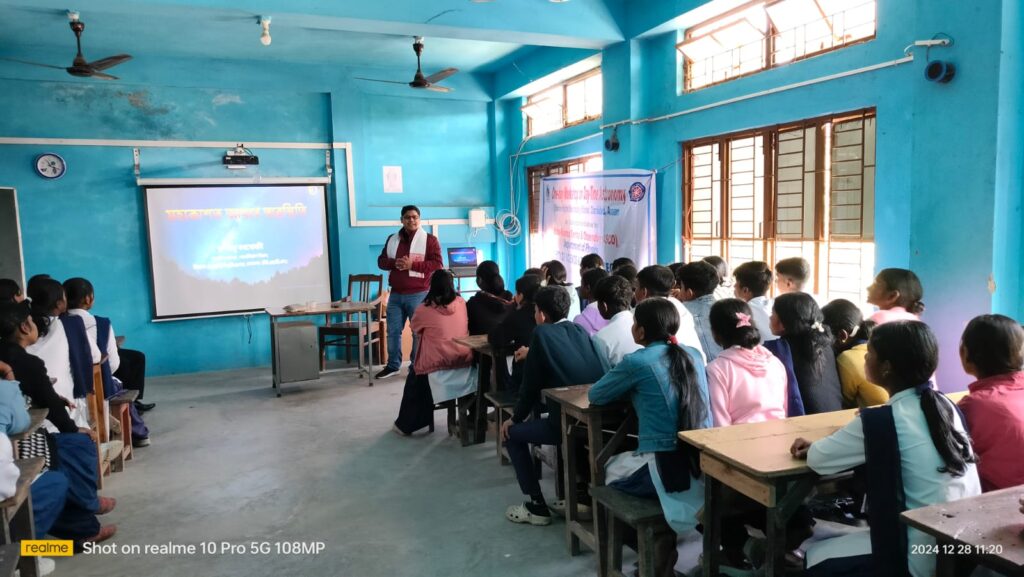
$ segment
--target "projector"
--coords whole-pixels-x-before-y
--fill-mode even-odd
[[[223,165],[229,169],[243,169],[249,166],[259,165],[259,157],[253,154],[240,143],[235,149],[226,151],[222,159]]]

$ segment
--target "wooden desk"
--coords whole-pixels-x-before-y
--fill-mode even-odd
[[[628,403],[619,402],[608,405],[591,405],[588,396],[591,384],[543,390],[544,396],[561,407],[562,448],[564,457],[564,491],[566,507],[566,537],[570,555],[579,555],[581,542],[596,552],[598,548],[598,540],[596,516],[592,522],[585,524],[578,519],[577,510],[578,498],[576,484],[576,447],[569,435],[570,424],[576,422],[586,429],[592,486],[602,486],[606,483],[604,466],[622,442],[635,419]],[[603,430],[606,421],[611,421],[616,417],[620,418],[621,422],[608,443],[604,443]]]
[[[770,576],[782,570],[786,523],[812,490],[818,476],[806,465],[806,461],[793,458],[789,451],[794,439],[802,437],[812,442],[830,435],[855,417],[856,409],[779,420],[717,428],[680,432],[679,438],[701,450],[701,468],[705,474],[704,543],[703,575],[717,575],[719,570],[722,519],[721,488],[723,484],[765,506],[768,552],[764,574]]]
[[[44,464],[44,457],[36,457],[30,459],[16,460],[15,464],[19,469],[20,473],[16,485],[16,491],[14,495],[0,503],[0,514],[2,518],[3,529],[2,534],[4,544],[11,544],[23,540],[35,540],[35,533],[33,513],[31,502],[31,483],[41,471]],[[18,564],[21,574],[26,577],[38,577],[37,557],[22,557]]]
[[[328,323],[334,315],[356,316],[358,325],[359,353],[357,357],[357,365],[361,375],[365,371],[369,382],[369,386],[373,386],[372,347],[369,327],[372,320],[371,316],[378,306],[376,302],[360,302],[347,301],[338,303],[316,303],[311,307],[289,312],[281,308],[268,308],[264,310],[270,318],[271,328],[271,338],[273,382],[273,387],[277,392],[277,397],[281,396],[281,381],[280,368],[277,361],[278,343],[278,323],[283,319],[310,316],[323,316]],[[366,362],[365,369],[362,363],[362,357],[364,349],[366,353]]]
[[[478,371],[478,387],[474,401],[476,420],[471,442],[464,442],[463,445],[484,443],[486,439],[486,433],[477,437],[476,433],[480,431],[486,422],[486,404],[485,393],[497,393],[499,380],[498,362],[505,362],[500,350],[496,351],[490,344],[486,335],[473,335],[453,340],[457,343],[466,346],[481,356],[485,355],[491,357],[491,375]]]
[[[9,437],[12,442],[22,441],[40,428],[48,413],[48,409],[42,408],[28,409],[28,411],[30,418],[30,425],[26,430],[20,433],[10,435]]]
[[[901,520],[910,526],[936,538],[938,555],[936,577],[951,577],[970,574],[978,564],[1011,577],[1024,576],[1024,515],[1020,511],[1019,499],[1024,496],[1024,485],[959,500],[911,510],[901,514]]]

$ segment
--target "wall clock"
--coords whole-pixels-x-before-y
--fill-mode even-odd
[[[65,160],[60,156],[54,153],[45,153],[36,157],[34,164],[35,170],[41,177],[53,180],[62,177],[65,173],[67,168]]]

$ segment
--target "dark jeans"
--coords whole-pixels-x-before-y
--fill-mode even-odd
[[[532,496],[541,494],[537,470],[530,452],[530,444],[561,446],[562,438],[560,428],[561,424],[560,419],[543,418],[535,419],[512,425],[509,430],[509,437],[505,444],[523,495]]]
[[[388,358],[387,369],[398,370],[402,361],[401,338],[407,321],[412,318],[416,308],[421,304],[426,296],[427,292],[408,294],[400,294],[392,292],[388,299],[387,312],[387,342]],[[418,342],[418,336],[414,334],[410,359],[415,359]]]
[[[87,435],[80,433],[59,433],[55,437],[60,463],[59,471],[67,478],[67,490],[64,508],[48,533],[63,539],[81,540],[97,534],[100,529],[100,523],[94,512],[100,507],[97,492],[97,477],[96,446]]]
[[[45,472],[31,484],[31,500],[36,534],[35,539],[43,539],[53,526],[64,509],[68,491],[68,481],[64,474],[58,471],[50,470]]]
[[[642,498],[654,499],[658,498],[657,490],[653,483],[649,467],[654,465],[645,465],[627,477],[615,480],[607,485],[610,487],[616,489],[630,495]]]
[[[124,385],[126,389],[137,390],[139,393],[137,398],[140,400],[144,397],[145,377],[145,365],[146,363],[145,354],[139,351],[123,348],[118,350],[118,354],[120,358],[120,364],[118,369],[114,374]]]

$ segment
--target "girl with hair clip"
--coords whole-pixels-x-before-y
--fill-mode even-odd
[[[868,318],[877,325],[899,320],[919,320],[920,315],[924,312],[925,306],[921,299],[923,298],[923,288],[917,275],[910,270],[897,268],[888,268],[880,271],[876,276],[874,281],[867,289],[867,301],[880,309]]]
[[[960,400],[959,405],[965,415],[975,449],[979,458],[979,471],[982,487],[986,492],[1024,484],[1024,461],[1021,457],[1024,444],[1024,347],[1024,328],[1014,320],[1002,315],[981,315],[971,320],[963,332],[960,347],[960,359],[965,372],[978,379],[968,386],[969,394]]]
[[[580,306],[579,295],[571,283],[567,282],[567,270],[563,263],[557,260],[552,260],[543,264],[541,268],[544,273],[543,281],[545,286],[559,286],[564,288],[570,295],[570,307],[569,312],[566,318],[573,319],[581,313]]]
[[[472,351],[452,339],[468,336],[468,319],[465,301],[456,292],[451,272],[442,268],[432,274],[427,295],[415,311],[411,321],[411,331],[420,338],[420,346],[407,377],[399,412],[393,428],[399,435],[408,436],[425,427],[432,429],[434,404],[456,399],[477,389],[475,379],[471,373]]]
[[[791,379],[795,379],[796,387],[790,381],[790,391],[798,390],[802,412],[797,414],[813,414],[842,410],[842,393],[833,350],[831,332],[824,322],[823,314],[812,296],[801,292],[781,294],[774,302],[770,323],[771,331],[782,338],[765,343],[766,347],[778,356],[784,365],[789,361],[792,367]],[[792,409],[795,400],[791,394],[789,416],[794,416]]]
[[[629,354],[589,390],[589,401],[595,404],[605,404],[629,396],[639,420],[639,439],[637,453],[624,459],[631,463],[630,470],[609,470],[608,485],[633,495],[659,499],[670,526],[678,533],[693,537],[697,523],[696,513],[703,506],[703,483],[701,479],[698,454],[679,442],[677,432],[710,427],[712,423],[704,367],[700,353],[690,347],[680,346],[675,337],[679,323],[679,316],[675,306],[666,299],[655,298],[642,301],[634,311],[633,338],[643,349]],[[670,574],[676,559],[676,550],[655,551],[655,564],[659,574]]]
[[[877,327],[869,339],[865,366],[868,379],[883,386],[891,394],[887,405],[864,409],[850,423],[830,436],[812,443],[800,437],[794,441],[790,452],[797,458],[806,458],[809,467],[820,475],[834,474],[862,465],[866,466],[869,532],[854,533],[815,544],[806,551],[810,576],[861,575],[930,577],[936,573],[936,555],[930,552],[935,546],[935,539],[901,523],[899,517],[902,511],[979,495],[981,490],[973,451],[960,413],[949,399],[931,387],[929,380],[938,365],[938,346],[934,335],[927,325],[918,321],[896,321]]]
[[[769,350],[759,344],[761,340],[759,332],[752,322],[752,312],[748,305],[740,299],[721,299],[713,305],[710,312],[710,323],[714,339],[723,349],[722,353],[707,365],[708,383],[715,426],[758,422],[785,418],[787,407],[787,390],[788,382],[785,367]]]
[[[865,375],[864,360],[867,353],[867,342],[875,325],[873,321],[863,319],[860,309],[853,303],[844,299],[836,299],[823,307],[824,323],[830,328],[833,338],[833,349],[836,355],[836,364],[841,384],[844,408],[866,407],[883,404],[888,400],[889,396],[885,389],[869,381]]]

